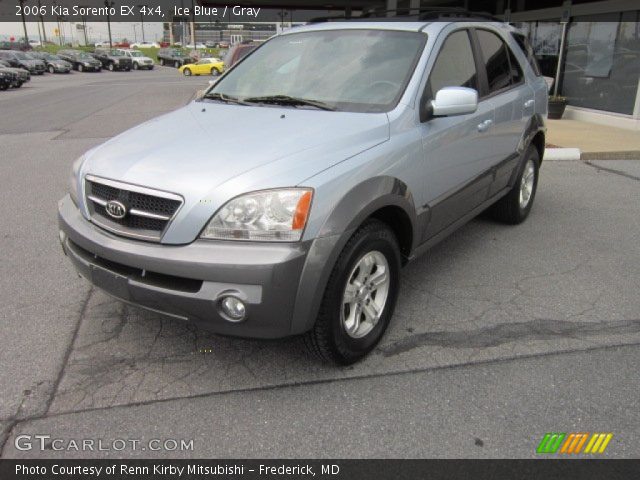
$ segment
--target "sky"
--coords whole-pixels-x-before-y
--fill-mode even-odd
[[[130,41],[138,40],[142,42],[141,27],[141,22],[111,22],[112,37],[115,42],[126,38]],[[89,43],[108,40],[107,22],[87,22],[87,34]],[[1,22],[0,27],[0,40],[9,40],[12,36],[17,39],[23,36],[23,26],[21,22]],[[81,30],[76,30],[76,23],[64,22],[61,29],[65,42],[72,42],[72,38],[79,41],[80,44],[84,43],[84,36]],[[161,22],[144,22],[145,41],[161,40],[163,31]],[[44,22],[47,39],[51,41],[57,42],[59,38],[54,36],[54,29],[58,27],[57,22]],[[39,40],[38,22],[26,22],[28,35],[31,40]]]

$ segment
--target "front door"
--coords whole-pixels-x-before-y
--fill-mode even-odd
[[[478,110],[471,114],[431,118],[421,124],[421,129],[425,159],[425,198],[431,213],[424,239],[431,237],[444,229],[484,201],[487,197],[492,177],[487,171],[487,166],[495,161],[495,154],[489,137],[493,129],[494,109],[491,100],[479,101]],[[479,89],[479,79],[468,29],[461,29],[448,35],[441,47],[428,79],[425,95],[433,99],[436,92],[444,87],[458,86]]]

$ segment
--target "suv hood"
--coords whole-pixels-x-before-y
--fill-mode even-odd
[[[115,137],[87,154],[81,170],[81,176],[89,174],[180,194],[186,199],[173,225],[189,215],[210,217],[214,211],[231,198],[246,192],[268,188],[299,186],[304,180],[390,138],[387,114],[334,112],[311,109],[229,105],[210,102],[193,102],[179,110],[144,123]],[[191,241],[206,220],[195,220],[192,235],[173,240],[177,243]]]

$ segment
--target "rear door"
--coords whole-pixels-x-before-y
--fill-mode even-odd
[[[477,50],[484,66],[481,72],[484,76],[484,97],[491,100],[495,110],[494,127],[490,133],[495,154],[494,163],[485,166],[495,169],[495,179],[490,191],[490,196],[506,187],[513,171],[518,164],[519,157],[517,153],[518,145],[526,128],[529,119],[535,110],[534,90],[526,83],[523,70],[511,49],[498,33],[489,29],[477,28],[473,31],[478,46]]]

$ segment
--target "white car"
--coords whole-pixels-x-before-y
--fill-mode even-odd
[[[141,42],[139,43],[134,43],[129,46],[132,48],[160,48],[160,45],[156,42]]]
[[[97,42],[93,45],[97,48],[108,47],[110,47],[110,43],[107,41],[103,41],[101,42]]]
[[[36,40],[29,40],[29,45],[32,47],[38,47],[42,46],[42,43],[40,41]]]
[[[138,50],[126,49],[117,49],[121,52],[127,57],[132,60],[132,68],[135,70],[143,69],[147,69],[152,70],[154,67],[154,61],[150,58],[146,56]]]
[[[185,48],[190,49],[203,49],[207,48],[205,44],[203,43],[196,43],[195,45],[192,43],[185,45]]]

